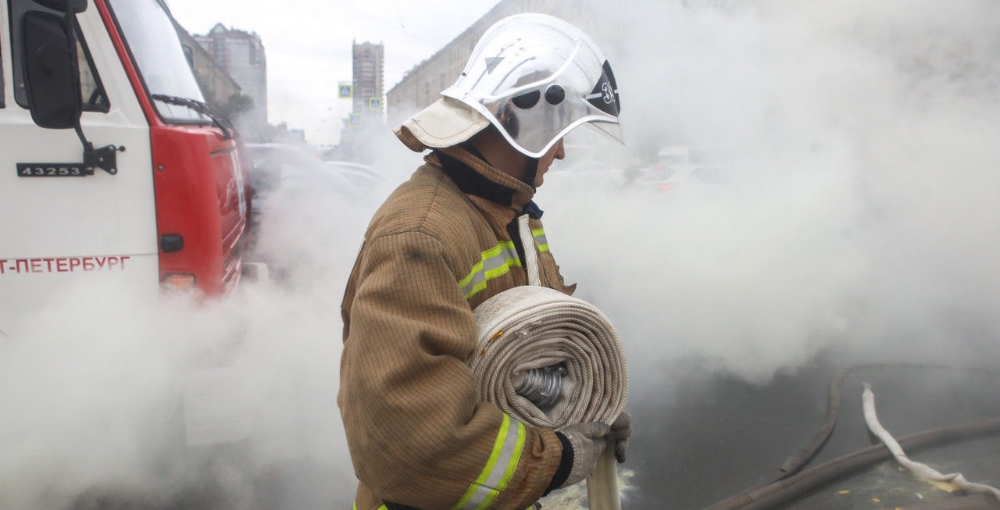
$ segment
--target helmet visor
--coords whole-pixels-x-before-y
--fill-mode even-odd
[[[587,125],[600,132],[612,138],[621,144],[625,145],[624,133],[619,123],[599,122],[589,122]]]

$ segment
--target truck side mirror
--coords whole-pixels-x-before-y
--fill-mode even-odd
[[[64,17],[40,11],[28,11],[22,17],[24,40],[25,82],[29,106],[32,118],[37,125],[44,128],[59,129],[77,128],[82,114],[82,101],[75,39],[72,32],[73,28]],[[65,8],[77,7],[75,0],[65,0],[61,2]],[[68,1],[74,1],[74,5],[70,6]]]

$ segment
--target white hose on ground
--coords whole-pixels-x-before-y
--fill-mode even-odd
[[[628,373],[621,341],[607,317],[592,304],[536,284],[504,291],[481,304],[474,311],[479,330],[478,347],[469,363],[479,387],[480,400],[497,404],[503,412],[529,425],[556,429],[582,422],[601,422],[610,424],[623,412],[627,399]],[[594,472],[587,480],[589,506],[591,510],[621,510],[613,445],[609,445]],[[554,404],[543,410],[514,391],[526,371],[554,366],[564,366],[560,393]],[[521,222],[521,236],[528,253],[534,244],[524,216]],[[538,282],[537,266],[532,253],[526,254],[530,283]]]
[[[947,482],[953,484],[965,492],[992,495],[1000,502],[1000,490],[987,485],[969,482],[959,473],[943,474],[924,464],[913,461],[906,455],[899,444],[893,437],[879,422],[875,410],[874,395],[870,387],[866,382],[863,392],[863,405],[865,421],[870,431],[880,439],[890,451],[900,465],[909,470],[917,477],[931,481]]]

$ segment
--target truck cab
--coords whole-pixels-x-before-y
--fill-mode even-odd
[[[185,56],[167,7],[160,0],[10,0],[0,3],[0,198],[6,217],[0,224],[0,337],[16,335],[18,318],[46,309],[60,293],[76,286],[113,282],[126,288],[124,299],[156,299],[164,292],[191,288],[210,296],[230,293],[240,281],[251,196],[242,147],[233,129],[207,106]]]

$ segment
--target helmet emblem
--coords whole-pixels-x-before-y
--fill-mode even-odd
[[[611,104],[614,100],[614,92],[612,88],[610,83],[604,82],[601,87],[603,101],[607,104]]]
[[[606,60],[603,67],[603,72],[591,94],[584,97],[592,106],[605,113],[613,116],[618,117],[621,108],[618,90],[614,76],[609,64]]]
[[[504,57],[486,57],[485,60],[487,71],[490,75],[494,71],[499,64],[504,60]]]

